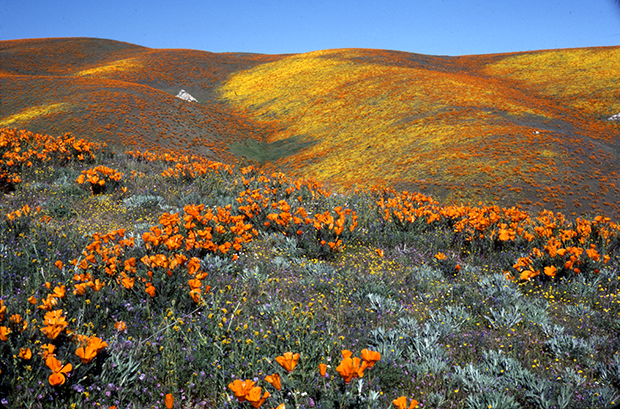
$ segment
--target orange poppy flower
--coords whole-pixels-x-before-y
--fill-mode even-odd
[[[281,390],[281,379],[279,374],[277,373],[272,374],[274,375],[269,375],[264,378],[268,382],[278,390]]]
[[[125,322],[123,321],[117,321],[115,324],[115,329],[120,332],[122,332],[126,331],[127,327]]]
[[[52,311],[48,311],[45,315],[44,320],[45,326],[40,329],[47,337],[51,339],[55,339],[68,325],[68,323],[62,314],[62,310],[56,310]]]
[[[48,379],[50,384],[53,386],[63,385],[65,381],[65,374],[72,370],[72,366],[70,363],[63,366],[59,360],[53,356],[48,356],[46,360],[46,364],[53,372]]]
[[[287,352],[280,356],[276,357],[275,359],[287,372],[291,373],[297,364],[300,354],[298,353],[294,354],[291,352]]]
[[[254,386],[256,382],[249,380],[244,381],[237,379],[228,385],[235,395],[240,403],[244,402],[246,399],[245,397]]]
[[[66,292],[65,287],[65,285],[61,285],[63,286],[57,286],[53,289],[53,293],[50,295],[57,298],[64,298]]]
[[[41,301],[43,305],[38,306],[37,308],[39,309],[43,309],[49,311],[51,311],[58,303],[58,299],[51,294],[48,294],[47,298],[46,299],[42,299]]]
[[[440,252],[438,253],[434,256],[437,260],[439,260],[440,261],[446,259],[447,257],[444,253]]]
[[[156,290],[154,286],[150,283],[147,283],[145,291],[147,292],[147,294],[153,298],[155,295]]]
[[[321,376],[324,377],[325,377],[326,373],[327,365],[323,363],[322,363],[320,364],[319,365],[319,371]]]
[[[165,395],[165,397],[164,402],[167,409],[172,409],[174,405],[174,396],[170,393],[169,393]]]
[[[366,349],[365,349],[361,351],[361,356],[363,361],[367,364],[367,368],[369,369],[373,367],[375,363],[379,361],[381,359],[381,355],[379,352],[373,351]]]
[[[402,396],[397,399],[393,400],[392,402],[398,409],[412,409],[416,408],[419,404],[415,399],[412,399],[410,406],[407,408],[407,398],[404,396]]]
[[[267,390],[261,398],[262,388],[260,387],[253,387],[245,396],[248,402],[255,408],[260,408],[260,407],[270,395],[270,394]]]
[[[19,357],[25,360],[30,360],[32,356],[32,352],[31,352],[30,348],[20,348],[20,350]]]
[[[366,362],[360,360],[360,358],[356,357],[352,359],[348,357],[343,359],[340,364],[336,369],[341,376],[345,382],[345,384],[349,384],[353,378],[359,377],[363,377],[363,371],[367,366]]]
[[[548,267],[544,267],[544,274],[548,276],[553,277],[556,275],[557,268],[554,266],[546,266]]]
[[[87,342],[88,342],[86,346],[79,347],[76,351],[76,355],[81,359],[82,363],[88,363],[92,361],[96,357],[97,353],[107,346],[107,343],[102,341],[99,337],[90,337]]]
[[[201,299],[201,292],[200,288],[197,288],[190,291],[190,295],[192,299],[195,303],[200,303]]]
[[[41,352],[40,354],[45,361],[49,356],[55,356],[54,352],[55,348],[55,345],[51,344],[45,344],[41,345]]]
[[[87,286],[94,290],[96,292],[97,292],[102,289],[105,285],[105,283],[100,281],[100,279],[96,279],[93,283],[93,281],[89,281],[87,284]]]

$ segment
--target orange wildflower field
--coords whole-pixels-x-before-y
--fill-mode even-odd
[[[270,55],[148,48],[109,40],[84,38],[0,40],[0,86],[2,90],[0,126],[53,134],[71,133],[92,141],[156,151],[165,149],[227,163],[260,166],[267,171],[281,171],[293,177],[309,178],[342,189],[378,185],[421,192],[445,203],[518,206],[527,211],[547,209],[568,215],[599,214],[620,218],[618,141],[620,124],[606,119],[620,111],[620,47],[610,47],[537,51],[506,54],[447,57],[381,50],[353,49],[325,50],[302,54]],[[182,88],[197,99],[197,104],[174,97]]]

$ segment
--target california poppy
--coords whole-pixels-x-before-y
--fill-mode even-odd
[[[228,385],[235,395],[237,397],[238,401],[242,403],[246,400],[246,396],[250,390],[254,387],[255,382],[250,380],[244,381],[237,379]]]
[[[275,359],[287,372],[291,373],[297,364],[300,354],[298,353],[294,354],[291,352],[287,352],[280,356],[276,357]]]
[[[32,356],[32,352],[31,352],[30,348],[20,348],[20,350],[19,357],[25,360],[30,360]]]
[[[253,387],[245,396],[247,400],[251,403],[252,407],[256,408],[260,408],[260,407],[270,395],[270,394],[267,390],[261,398],[262,388],[260,387]]]
[[[49,382],[52,386],[56,386],[64,384],[65,380],[65,374],[72,370],[72,366],[70,363],[62,366],[61,362],[54,356],[48,356],[46,360],[46,365],[54,372],[48,377]]]
[[[269,375],[264,378],[268,382],[278,390],[281,390],[281,379],[279,374],[277,373],[272,374],[274,375]]]
[[[323,363],[322,363],[320,364],[319,365],[319,371],[321,376],[324,377],[325,377],[326,373],[327,365]]]
[[[174,405],[174,396],[170,393],[169,393],[165,395],[165,397],[164,402],[167,409],[172,409]]]
[[[402,396],[397,399],[393,400],[392,402],[398,409],[409,409],[413,409],[417,407],[419,403],[414,399],[412,399],[410,406],[407,408],[407,398],[404,396]]]
[[[347,385],[351,382],[353,378],[359,377],[363,377],[363,371],[367,366],[366,362],[362,361],[358,357],[352,358],[348,357],[343,359],[340,364],[336,369],[341,376]]]
[[[367,368],[369,369],[373,367],[375,363],[379,361],[381,359],[381,355],[379,352],[373,351],[366,349],[365,349],[361,351],[361,356],[363,361],[367,364]]]

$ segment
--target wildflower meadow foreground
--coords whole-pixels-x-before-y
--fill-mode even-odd
[[[571,218],[547,210],[533,215],[519,209],[481,205],[445,205],[421,194],[376,186],[339,193],[311,180],[297,180],[251,167],[237,167],[171,152],[123,151],[67,134],[54,136],[0,128],[0,367],[0,408],[390,408],[604,408],[620,402],[620,226],[612,218],[595,214]]]

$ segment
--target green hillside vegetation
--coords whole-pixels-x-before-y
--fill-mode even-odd
[[[604,408],[620,400],[620,251],[620,226],[607,217],[569,219],[547,211],[533,216],[515,208],[442,205],[421,194],[384,189],[368,189],[345,195],[331,192],[322,185],[248,167],[233,167],[196,157],[141,151],[119,151],[67,135],[36,135],[26,131],[0,129],[1,179],[6,194],[0,204],[0,404],[7,407],[224,408],[402,408],[414,400],[430,408]]]

